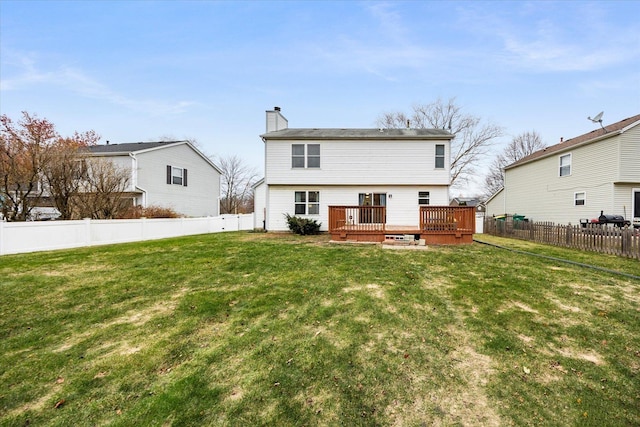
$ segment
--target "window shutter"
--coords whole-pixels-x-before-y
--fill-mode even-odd
[[[171,184],[172,182],[172,169],[171,165],[167,165],[166,168],[166,182],[167,184]]]
[[[185,167],[183,170],[183,186],[187,187],[187,170]]]

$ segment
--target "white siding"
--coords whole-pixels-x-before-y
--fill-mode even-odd
[[[326,231],[328,227],[328,207],[339,205],[357,206],[359,202],[358,195],[362,193],[387,193],[387,225],[398,225],[419,226],[418,191],[430,191],[430,205],[448,205],[448,187],[428,185],[420,186],[369,186],[365,187],[347,186],[325,186],[317,185],[289,186],[269,186],[268,197],[269,208],[267,215],[267,231],[283,231],[288,230],[284,214],[294,215],[295,211],[294,195],[295,191],[320,191],[320,214],[303,216],[322,223],[321,230]]]
[[[427,183],[431,185],[448,185],[450,178],[449,164],[450,152],[450,144],[448,140],[436,141],[406,141],[354,140],[290,141],[269,140],[266,144],[266,172],[265,179],[268,185],[306,184],[311,185],[419,185]],[[320,144],[321,168],[292,168],[291,144],[304,144]],[[445,169],[435,169],[435,144],[445,145]]]
[[[131,175],[129,182],[128,191],[134,191],[135,187],[136,179],[134,167],[135,161],[128,155],[122,155],[120,156],[110,156],[106,158],[100,157],[96,157],[99,159],[103,159],[108,160],[114,163],[116,167],[124,169],[130,171]]]
[[[266,200],[266,184],[263,182],[254,188],[254,228],[258,228],[261,229],[265,228],[265,222]]]
[[[189,146],[185,144],[183,145],[171,146],[137,154],[137,186],[147,194],[146,205],[160,206],[170,208],[186,216],[218,216],[218,210],[220,190],[220,174],[204,159]],[[166,183],[166,165],[187,169],[187,187]]]

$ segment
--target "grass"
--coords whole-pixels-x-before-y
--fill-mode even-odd
[[[640,280],[477,244],[455,247],[433,247],[423,251],[385,250],[373,245],[330,245],[325,237],[240,233],[223,233],[150,242],[0,257],[0,425],[214,425],[565,425],[569,426],[640,425]],[[484,236],[483,240],[523,250],[589,263],[640,276],[640,262]]]

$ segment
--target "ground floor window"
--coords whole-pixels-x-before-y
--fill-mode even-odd
[[[429,205],[430,203],[430,193],[427,191],[422,191],[418,192],[418,204],[421,205]]]
[[[574,194],[574,206],[584,206],[586,202],[586,193],[584,192],[577,192],[575,193]]]
[[[319,191],[295,191],[295,215],[319,215],[320,210],[319,207]]]

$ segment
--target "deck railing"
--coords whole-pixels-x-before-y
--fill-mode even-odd
[[[426,233],[435,233],[467,232],[475,233],[475,208],[464,206],[420,206],[420,230]]]
[[[345,230],[346,231],[385,231],[386,227],[386,206],[329,206],[329,231]]]

